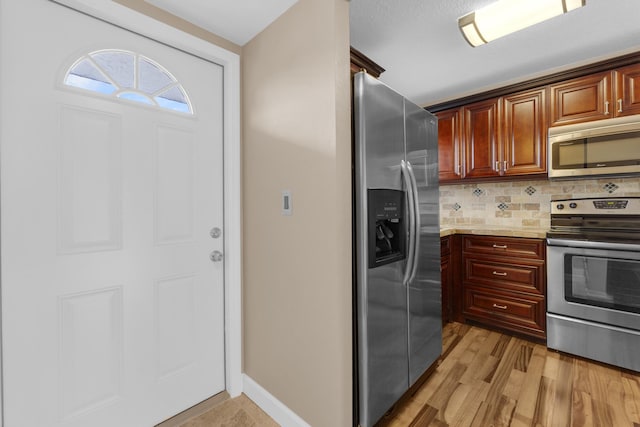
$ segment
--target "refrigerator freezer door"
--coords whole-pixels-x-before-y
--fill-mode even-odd
[[[402,186],[400,166],[400,161],[404,159],[404,116],[403,97],[369,75],[358,73],[355,77],[354,104],[356,140],[356,160],[360,162],[357,166],[357,174],[362,176],[357,188],[371,189],[384,188],[402,190]],[[358,92],[358,86],[363,90]],[[358,154],[363,155],[358,159]]]
[[[411,165],[415,177],[418,196],[418,214],[420,226],[416,238],[417,257],[413,279],[408,283],[409,319],[409,382],[412,386],[431,364],[440,356],[442,348],[440,250],[439,213],[439,197],[437,143],[437,119],[423,109],[406,101],[406,140],[407,160]]]
[[[404,117],[403,98],[380,82],[365,74],[359,73],[354,76],[354,100],[355,156],[356,170],[355,179],[356,271],[358,363],[358,397],[360,426],[371,427],[397,401],[408,388],[408,353],[407,294],[402,281],[406,262],[403,260],[368,269],[367,238],[367,189],[383,189],[403,190],[400,164],[404,157]]]

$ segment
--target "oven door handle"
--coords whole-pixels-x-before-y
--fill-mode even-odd
[[[624,251],[636,251],[640,252],[640,244],[622,243],[601,242],[593,241],[573,240],[567,239],[547,238],[547,246],[556,246],[574,248],[596,249]]]

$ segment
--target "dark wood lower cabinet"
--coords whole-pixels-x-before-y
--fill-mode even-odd
[[[441,237],[441,273],[442,319],[443,325],[452,321],[451,292],[451,287],[452,283],[451,279],[450,258],[450,236]]]
[[[528,336],[537,340],[546,340],[546,284],[545,245],[542,239],[470,235],[452,235],[443,238],[442,251],[443,322],[452,321],[466,322],[471,321]]]

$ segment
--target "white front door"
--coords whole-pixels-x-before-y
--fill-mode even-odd
[[[1,67],[0,80],[0,156],[3,397],[5,427],[82,426],[151,426],[225,389],[223,263],[210,260],[210,253],[223,250],[224,234],[217,238],[211,230],[223,227],[223,114],[222,67],[45,0],[10,0],[0,4]],[[127,61],[115,54],[87,60],[111,78],[112,93],[97,93],[64,84],[66,71],[79,59],[96,52],[117,50],[133,60],[135,71],[130,81],[125,80]],[[136,92],[138,87],[160,85],[163,78],[144,75],[146,68],[165,71],[184,89],[185,101],[194,114],[153,106]]]

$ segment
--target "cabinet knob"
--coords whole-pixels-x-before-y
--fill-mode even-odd
[[[605,101],[605,109],[604,114],[609,114],[609,101]]]
[[[507,245],[503,245],[493,244],[492,247],[498,249],[507,249]]]
[[[623,112],[623,101],[621,97],[617,102],[618,102],[618,112],[621,113]]]
[[[503,309],[501,310],[506,310],[508,307],[509,306],[496,304],[494,302],[493,306],[494,308]]]
[[[493,271],[492,274],[498,276],[507,276],[507,273],[505,272],[501,272]]]

